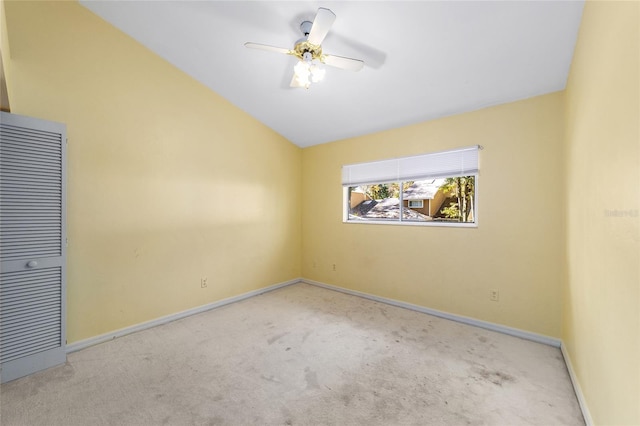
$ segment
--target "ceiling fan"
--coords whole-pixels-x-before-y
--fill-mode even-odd
[[[313,22],[305,21],[301,23],[300,28],[304,36],[296,42],[293,49],[281,48],[263,44],[248,42],[244,44],[246,47],[295,56],[300,60],[294,67],[294,74],[290,86],[297,88],[309,88],[310,84],[321,81],[324,77],[325,71],[321,64],[352,71],[359,71],[365,63],[361,60],[333,55],[323,54],[321,45],[336,18],[335,14],[331,10],[324,8],[319,8]]]

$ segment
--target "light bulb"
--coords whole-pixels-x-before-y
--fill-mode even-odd
[[[301,78],[308,79],[310,72],[309,66],[306,62],[300,61],[294,67],[294,72],[297,76]]]
[[[298,86],[302,86],[308,88],[310,84],[310,67],[308,62],[300,61],[294,67],[294,74],[296,82]]]
[[[315,83],[322,81],[325,76],[326,72],[327,71],[318,64],[313,64],[310,68],[311,77],[311,81]]]
[[[308,88],[310,85],[308,78],[301,78],[296,74],[294,74],[294,78],[295,86],[293,87],[303,87]]]

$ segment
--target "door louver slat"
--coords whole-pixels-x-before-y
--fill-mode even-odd
[[[51,158],[53,162],[60,162],[59,154],[56,150],[48,147],[35,145],[32,149],[29,150],[31,158],[39,158],[41,159],[45,157]],[[10,154],[17,155],[21,152],[15,147],[17,146],[7,145],[6,150],[4,147],[2,152],[6,152],[8,157]]]
[[[44,159],[42,154],[35,153],[33,154],[22,154],[18,151],[14,152],[14,149],[7,149],[3,147],[2,151],[4,156],[9,160],[14,161],[18,164],[23,164],[28,167],[39,166],[59,166],[61,163],[61,159],[54,156],[47,156],[48,161]]]
[[[35,149],[47,149],[58,152],[57,147],[60,138],[47,138],[39,139],[33,136],[28,136],[26,135],[23,137],[3,131],[6,146],[16,146],[20,147],[27,143],[29,144],[29,147],[33,147]]]
[[[60,290],[55,288],[56,282],[53,278],[50,282],[44,282],[39,286],[27,286],[15,287],[12,289],[7,289],[7,292],[2,292],[2,296],[6,299],[3,304],[8,310],[13,306],[21,306],[24,304],[28,303],[32,300],[45,302],[49,299],[41,299],[41,296],[55,295]],[[11,290],[13,294],[5,294]]]
[[[9,232],[3,234],[2,241],[0,245],[9,244],[16,242],[21,242],[28,243],[32,241],[45,241],[57,238],[58,234],[54,232],[49,234],[40,232],[41,233],[31,233],[21,236],[17,234],[13,235],[13,234]]]
[[[38,321],[42,318],[46,318],[53,313],[55,314],[56,306],[55,304],[52,304],[48,306],[43,305],[38,313],[24,313],[26,312],[18,313],[14,313],[10,315],[6,315],[0,316],[0,318],[6,327],[11,327],[16,324],[19,325],[27,324],[29,323]]]
[[[13,143],[23,144],[24,143],[28,143],[30,147],[44,146],[55,150],[57,147],[60,140],[59,136],[54,134],[40,133],[33,133],[23,132],[24,128],[11,129],[6,126],[3,126],[3,137],[7,145],[11,145]]]
[[[60,159],[55,160],[51,158],[49,162],[42,159],[38,156],[31,156],[27,158],[23,155],[18,155],[7,153],[6,149],[3,149],[3,153],[7,158],[11,160],[11,164],[5,164],[4,167],[14,167],[18,165],[22,167],[28,167],[32,168],[36,167],[54,171],[55,172],[59,172]]]
[[[9,256],[1,256],[0,260],[14,260],[22,258],[33,258],[37,256],[45,258],[48,257],[58,256],[60,252],[59,247],[54,249],[46,250],[38,249],[40,250],[28,250],[16,251],[13,255]]]
[[[55,161],[57,157],[58,158],[56,149],[49,146],[43,145],[33,144],[33,154],[31,150],[24,155],[19,157],[24,158],[28,158],[33,155],[34,152],[36,154],[45,152],[46,153],[54,153],[54,156],[51,158]],[[6,150],[9,153],[19,154],[21,151],[21,146],[20,142],[13,140],[6,140],[5,144]],[[2,150],[5,151],[5,148]]]
[[[7,315],[16,315],[24,313],[26,314],[26,309],[35,307],[43,310],[47,309],[51,307],[56,307],[56,309],[59,309],[59,304],[56,302],[44,302],[40,301],[30,302],[26,301],[21,305],[19,305],[7,308]]]
[[[28,356],[36,354],[43,351],[53,349],[59,346],[59,336],[51,336],[50,338],[37,340],[24,345],[19,350],[5,350],[1,355],[4,363]]]
[[[60,325],[46,322],[33,328],[25,330],[3,330],[4,334],[4,343],[1,352],[4,354],[10,353],[19,354],[24,351],[24,347],[30,347],[41,344],[44,341],[49,341],[55,339],[59,339],[60,335]]]
[[[25,234],[38,233],[46,233],[51,232],[58,233],[61,231],[57,228],[62,228],[58,225],[52,224],[47,224],[46,222],[38,221],[35,226],[31,227],[28,231],[29,232],[25,231]],[[24,223],[19,222],[15,222],[15,223],[0,227],[0,234],[7,235],[12,232],[16,232],[22,230],[24,227]]]
[[[60,186],[59,182],[50,182],[43,179],[39,179],[24,174],[20,175],[11,175],[4,177],[0,186],[0,189],[10,192],[13,190],[20,190],[28,188],[32,190],[41,188],[47,191],[60,191]],[[56,175],[55,177],[60,177]]]

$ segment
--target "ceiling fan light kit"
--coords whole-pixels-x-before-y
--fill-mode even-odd
[[[302,87],[309,88],[310,84],[320,82],[324,78],[326,71],[321,65],[321,64],[317,59],[313,59],[311,53],[307,52],[303,56],[302,60],[294,66],[294,80],[292,83],[292,87]]]
[[[250,42],[245,43],[246,47],[291,55],[297,57],[299,61],[294,68],[294,74],[290,86],[296,88],[309,88],[311,84],[322,81],[325,76],[326,71],[321,64],[352,71],[359,71],[364,65],[363,61],[356,59],[323,54],[321,44],[335,20],[336,16],[331,10],[320,7],[313,22],[305,21],[301,23],[300,28],[304,36],[296,42],[293,49],[288,49]]]

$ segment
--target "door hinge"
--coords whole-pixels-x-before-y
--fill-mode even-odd
[[[65,247],[68,247],[69,242],[68,238],[65,238]]]

